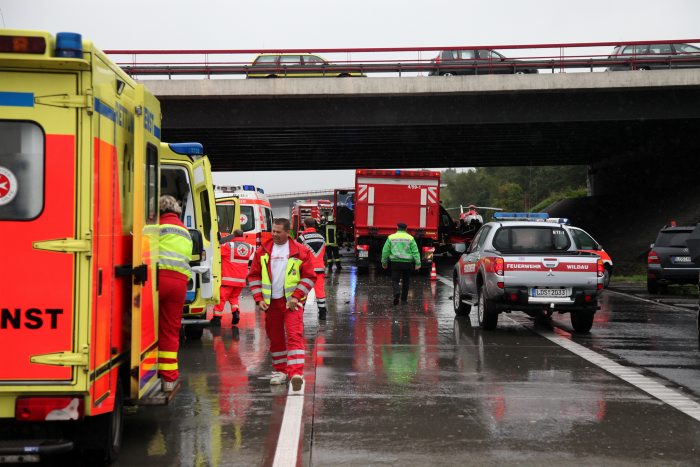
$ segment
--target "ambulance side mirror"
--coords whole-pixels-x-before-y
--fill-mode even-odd
[[[201,260],[201,256],[204,249],[203,241],[201,233],[195,229],[190,229],[189,233],[192,240],[193,247],[192,248],[192,261],[196,262]]]

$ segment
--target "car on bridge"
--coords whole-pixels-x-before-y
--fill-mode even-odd
[[[665,291],[667,284],[697,284],[700,271],[700,265],[693,262],[686,242],[693,231],[694,226],[677,226],[673,225],[662,228],[659,232],[655,241],[650,247],[647,257],[647,289],[650,294],[655,294]]]
[[[365,76],[357,66],[352,65],[334,64],[317,55],[311,54],[302,54],[281,53],[277,54],[261,54],[256,57],[250,66],[247,78],[305,77],[361,77]]]
[[[649,70],[691,68],[700,67],[700,47],[684,43],[668,44],[651,44],[619,45],[614,48],[608,59],[615,61],[605,71]]]
[[[509,58],[491,49],[467,49],[463,50],[448,50],[440,51],[437,57],[430,62],[435,68],[429,72],[429,76],[477,75],[486,74],[534,74],[538,73],[538,68],[529,65],[527,61]]]

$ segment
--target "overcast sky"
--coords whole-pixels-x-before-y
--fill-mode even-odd
[[[0,25],[5,28],[79,32],[103,49],[214,49],[386,47],[527,44],[562,42],[591,42],[697,38],[700,34],[700,0],[526,0],[455,1],[435,0],[355,0],[351,2],[332,0],[122,0],[117,2],[97,0],[0,0]],[[268,193],[291,191],[293,186],[300,189],[317,189],[353,185],[353,171],[313,172],[288,174],[276,173],[215,173],[215,182],[222,184],[254,183],[264,187]]]

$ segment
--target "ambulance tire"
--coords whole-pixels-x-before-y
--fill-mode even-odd
[[[203,326],[197,325],[184,325],[186,340],[199,340],[202,338],[204,329]]]
[[[85,446],[84,451],[87,458],[97,464],[110,464],[116,460],[121,449],[123,438],[124,412],[124,406],[123,391],[121,380],[117,380],[116,391],[113,410],[106,414],[99,415],[87,420],[85,427],[86,431],[84,437]]]

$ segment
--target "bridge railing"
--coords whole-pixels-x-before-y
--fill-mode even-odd
[[[207,78],[224,75],[242,78],[253,77],[325,76],[410,75],[423,75],[526,73],[609,70],[700,67],[700,48],[695,52],[663,54],[636,53],[638,47],[632,47],[632,54],[613,55],[613,48],[620,46],[683,44],[700,44],[700,38],[645,41],[529,44],[521,45],[480,45],[424,47],[284,49],[110,50],[105,51],[130,75],[140,77],[164,76],[173,77],[198,75]],[[318,64],[305,64],[285,66],[253,65],[253,61],[258,54],[322,54],[326,62]],[[488,54],[489,58],[478,58],[439,60],[439,54],[444,51],[461,51],[465,50],[498,51],[502,54]],[[504,50],[511,56],[505,57]]]

